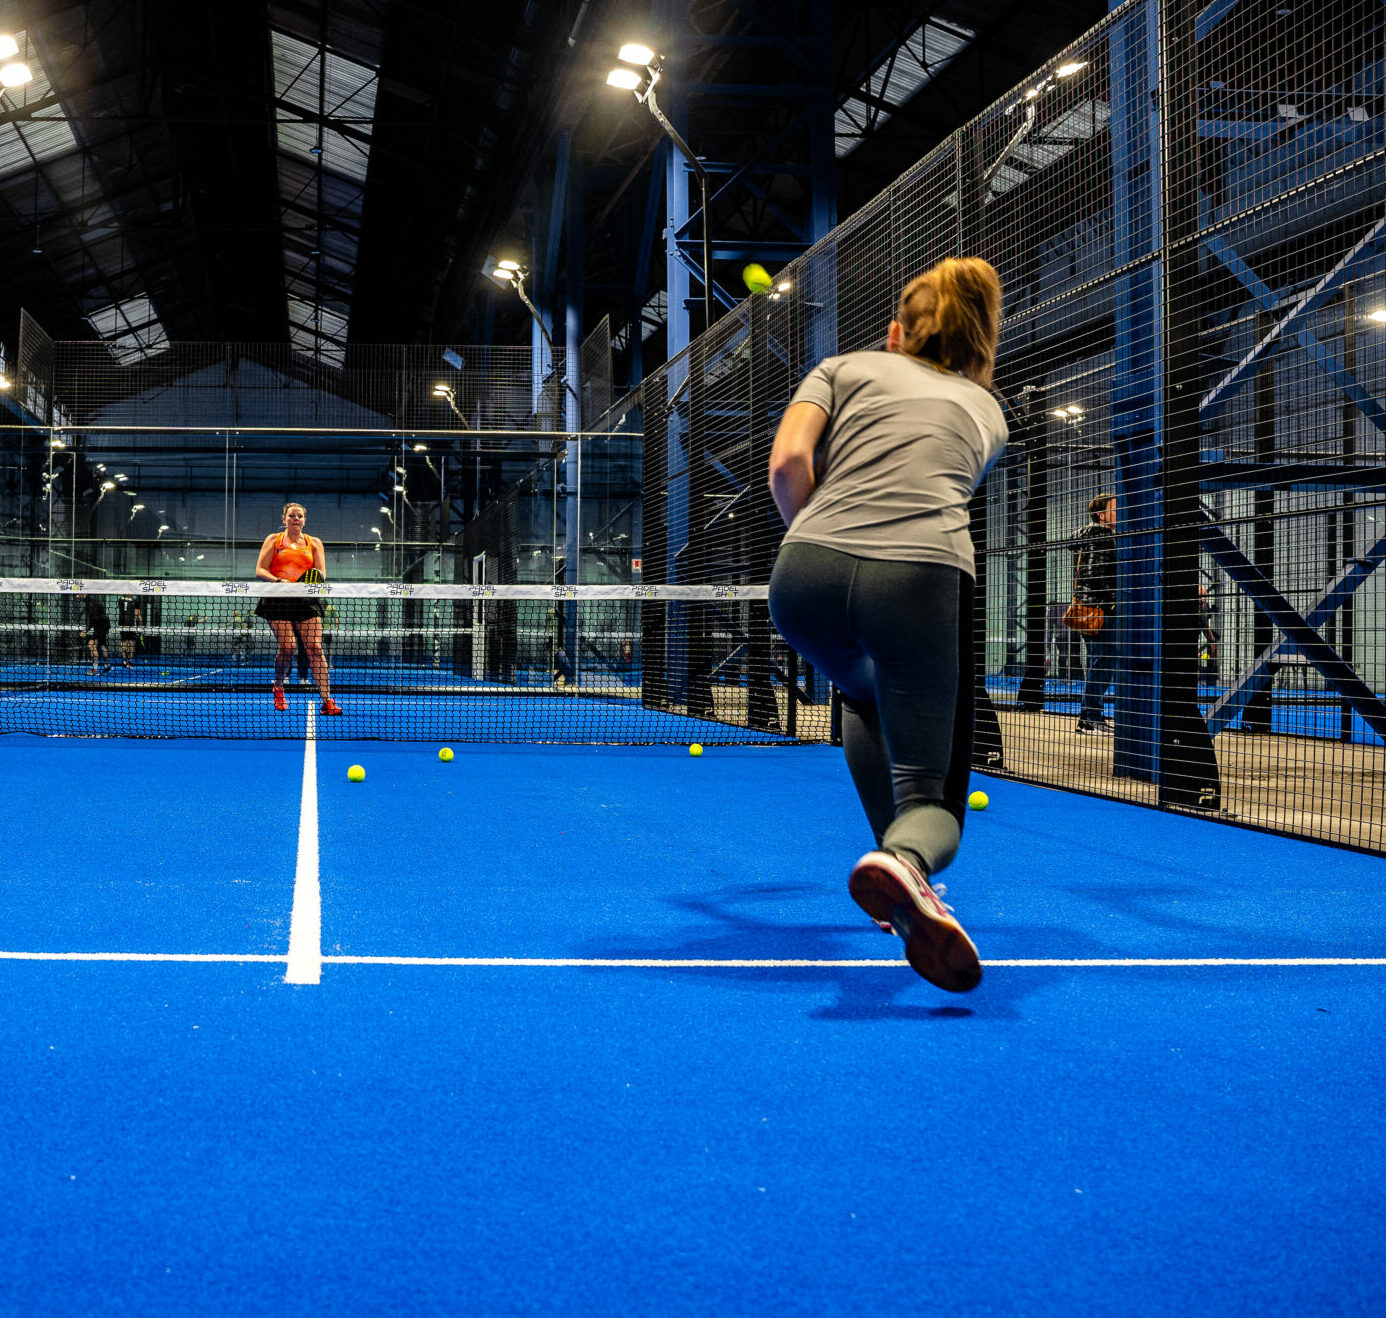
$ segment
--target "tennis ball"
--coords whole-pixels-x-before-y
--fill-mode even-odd
[[[353,782],[361,782],[365,780],[366,774],[363,766],[359,765],[353,765],[348,768],[347,775],[348,779]]]
[[[762,264],[753,262],[743,267],[742,274],[743,281],[752,294],[763,294],[772,287],[773,279]]]
[[[443,747],[438,752],[439,761],[448,762],[452,761],[454,757],[454,753],[452,749],[447,747]]]
[[[985,792],[979,790],[971,793],[968,798],[968,804],[971,809],[979,811],[986,809],[989,803],[989,798]]]
[[[689,746],[689,752],[691,756],[698,757],[702,755],[704,748],[700,743],[694,743]]]

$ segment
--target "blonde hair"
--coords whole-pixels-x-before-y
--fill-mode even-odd
[[[959,372],[985,388],[991,387],[999,334],[1002,294],[998,273],[988,262],[978,258],[948,258],[911,281],[902,292],[895,318],[902,330],[900,349],[909,355],[934,361],[948,369]]]

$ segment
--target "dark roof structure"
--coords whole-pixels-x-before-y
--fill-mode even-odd
[[[610,312],[613,328],[630,323],[662,281],[662,252],[648,262],[648,287],[633,287],[631,269],[663,137],[647,114],[603,84],[617,44],[632,35],[660,40],[650,0],[231,0],[197,5],[170,0],[33,0],[0,4],[0,30],[14,33],[34,78],[0,100],[0,338],[12,347],[21,307],[57,339],[104,338],[135,357],[169,341],[285,342],[328,364],[356,343],[525,342],[526,314],[484,276],[486,261],[511,244],[532,244],[549,223],[549,184],[561,149],[581,171],[583,330]],[[837,118],[836,205],[841,218],[1105,13],[1095,0],[1055,0],[1042,8],[1012,0],[836,3],[778,0],[749,8],[730,0],[688,0],[690,45],[678,73],[686,85],[758,82],[758,112],[709,114],[703,150],[741,162],[780,151],[784,169],[716,209],[715,224],[749,244],[784,242],[784,208],[802,199],[804,161],[776,133],[778,80],[805,81],[756,24],[803,24],[816,11],[831,14],[832,69],[813,90]]]

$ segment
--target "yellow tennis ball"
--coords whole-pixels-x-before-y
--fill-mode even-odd
[[[452,749],[447,747],[443,747],[438,752],[439,761],[448,762],[452,761],[454,757],[454,753]]]
[[[971,809],[979,811],[986,809],[989,803],[989,798],[985,792],[978,790],[971,793],[968,798],[968,804]]]
[[[691,756],[698,757],[702,755],[704,748],[700,743],[694,743],[689,746],[689,753]]]
[[[366,775],[364,767],[360,765],[353,765],[348,768],[347,775],[348,779],[353,782],[361,782],[365,780]]]
[[[742,278],[747,288],[754,294],[763,294],[772,287],[773,279],[762,264],[753,262],[743,267]]]

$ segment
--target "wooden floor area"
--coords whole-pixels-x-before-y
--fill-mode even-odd
[[[1214,740],[1222,787],[1221,810],[1211,817],[1386,854],[1386,752],[1382,748],[1288,735],[1247,735],[1228,730]],[[1059,788],[1080,790],[1151,805],[1158,803],[1154,784],[1112,774],[1114,738],[1080,736],[1073,714],[1010,711],[999,711],[1005,750],[1004,775]]]

